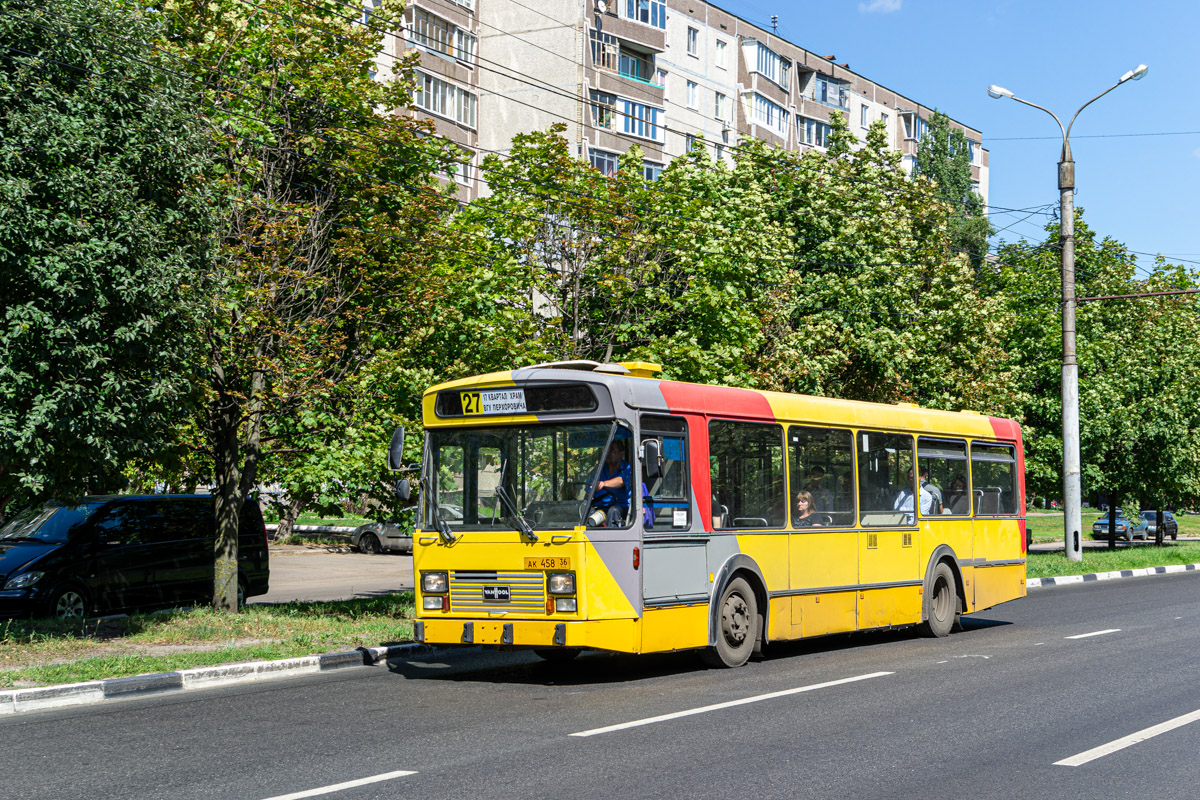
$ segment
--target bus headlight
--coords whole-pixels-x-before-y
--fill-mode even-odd
[[[422,591],[425,593],[444,593],[448,591],[448,577],[446,572],[426,572],[422,574]]]
[[[563,613],[575,613],[577,610],[577,602],[576,598],[573,597],[569,598],[555,598],[555,611]]]
[[[549,573],[547,589],[548,593],[552,595],[569,595],[575,593],[575,578],[574,573]]]
[[[423,597],[422,606],[424,610],[444,610],[444,596],[433,596],[427,595]]]

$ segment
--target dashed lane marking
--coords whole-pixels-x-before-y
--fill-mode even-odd
[[[400,770],[336,784],[268,798],[264,800],[296,800],[323,795],[371,784],[390,780],[415,774],[415,771]]]
[[[1087,633],[1063,637],[1066,639],[1080,639],[1112,633],[1118,632],[1122,629],[1106,629],[1104,630],[1096,631]]]
[[[876,672],[867,674],[745,698],[632,721],[570,734],[574,737],[587,737],[671,720],[693,715],[701,714],[733,707],[821,689],[895,674],[894,672]]]
[[[1200,719],[1200,709],[1134,733],[1108,743],[1059,761],[1053,765],[1070,766],[1080,766],[1128,747],[1185,725]]]

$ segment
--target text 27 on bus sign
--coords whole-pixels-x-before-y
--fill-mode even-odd
[[[524,390],[519,388],[461,392],[460,398],[464,415],[481,415],[518,414],[527,412]]]

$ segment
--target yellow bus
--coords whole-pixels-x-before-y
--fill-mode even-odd
[[[1024,469],[1020,427],[1013,421],[982,415],[657,380],[657,364],[564,362],[483,375],[433,386],[423,396],[424,447],[413,562],[417,586],[416,640],[432,644],[529,648],[548,659],[567,659],[587,648],[638,654],[695,649],[712,665],[739,666],[768,643],[861,630],[920,625],[927,635],[946,636],[966,615],[1025,595]]]

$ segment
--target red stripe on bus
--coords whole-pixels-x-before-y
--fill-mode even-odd
[[[1025,474],[1024,456],[1021,429],[1016,421],[1002,418],[988,417],[997,438],[1014,442],[1016,446],[1018,493],[1018,512],[1023,516],[1026,507]],[[1019,523],[1022,553],[1026,554],[1027,537],[1025,519],[1022,518]]]
[[[728,415],[757,418],[772,421],[776,418],[768,400],[763,394],[755,391],[728,387],[696,385],[666,381],[661,381],[658,386],[669,409],[678,412],[690,411],[719,415]]]

